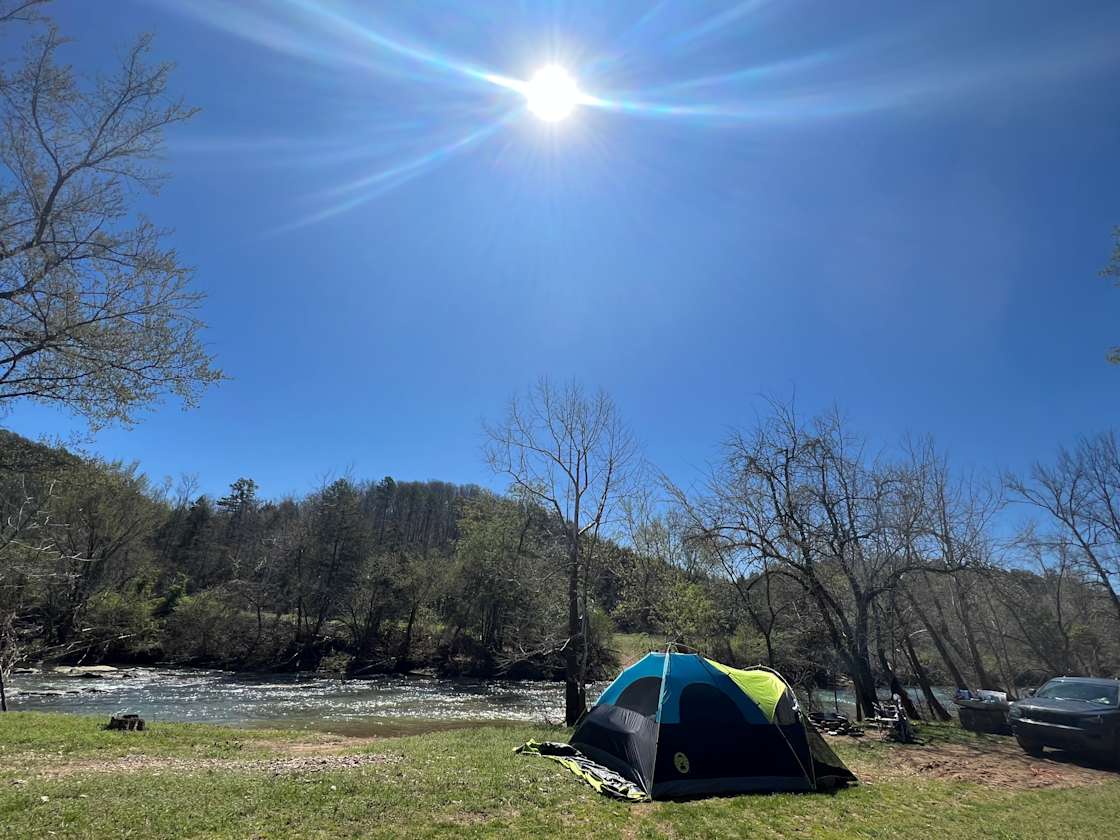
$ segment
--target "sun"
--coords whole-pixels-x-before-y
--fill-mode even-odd
[[[569,116],[581,99],[580,91],[575,81],[564,68],[557,65],[549,65],[539,70],[529,81],[524,90],[529,110],[542,120],[549,122],[558,122]]]

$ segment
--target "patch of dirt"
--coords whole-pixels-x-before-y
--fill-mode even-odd
[[[282,753],[286,753],[294,755],[313,755],[336,754],[343,750],[367,745],[381,739],[372,737],[366,738],[326,735],[322,735],[320,740],[309,741],[261,740],[252,742],[253,746]]]
[[[61,764],[48,764],[29,768],[39,778],[57,779],[85,773],[173,772],[196,772],[216,770],[264,773],[274,775],[303,775],[323,772],[397,763],[401,758],[395,755],[366,753],[352,754],[300,754],[293,749],[291,755],[248,760],[217,758],[189,758],[143,755],[132,755],[100,760],[76,760]]]
[[[981,745],[937,744],[922,746],[897,746],[875,763],[865,763],[857,759],[851,762],[852,769],[861,780],[868,783],[911,777],[966,781],[996,787],[1020,790],[1076,787],[1101,783],[1119,778],[1118,774],[1101,763],[1060,752],[1047,752],[1043,758],[1032,757],[1023,752],[1014,741],[1008,739],[1008,743],[990,743]]]

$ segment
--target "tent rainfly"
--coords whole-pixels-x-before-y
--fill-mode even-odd
[[[763,668],[742,670],[728,667],[695,653],[651,653],[625,670],[610,685],[576,727],[569,744],[529,742],[518,750],[552,757],[601,792],[627,800],[664,799],[755,792],[827,790],[857,780],[805,718],[790,687],[776,672]]]

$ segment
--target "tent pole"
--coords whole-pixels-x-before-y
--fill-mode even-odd
[[[655,775],[662,715],[662,706],[666,696],[671,657],[670,645],[666,646],[665,661],[663,666],[661,688],[655,716],[656,726],[654,749],[654,765],[650,775],[648,794],[652,802],[655,779]]]

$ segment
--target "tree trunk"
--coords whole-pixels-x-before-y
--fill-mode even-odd
[[[878,700],[875,681],[871,665],[869,640],[870,622],[870,612],[868,602],[862,600],[857,607],[856,624],[854,630],[856,637],[852,657],[859,672],[860,694],[861,701],[864,705],[864,711],[867,716],[872,717],[876,715],[876,707]]]
[[[865,717],[873,717],[877,715],[876,706],[878,701],[873,674],[868,659],[857,650],[849,652],[847,658],[849,662],[849,675],[852,680],[857,702],[857,710]]]
[[[567,726],[574,726],[586,711],[585,689],[582,683],[580,671],[581,647],[583,643],[583,631],[580,610],[578,533],[572,536],[572,544],[569,548],[568,613],[568,636],[565,648],[565,721]]]
[[[936,697],[927,674],[918,657],[909,634],[904,634],[904,650],[929,708],[932,716],[943,722],[951,721],[951,716]]]
[[[880,666],[887,679],[892,698],[897,696],[907,717],[913,720],[921,720],[920,712],[911,699],[895,672],[890,661],[887,656],[883,641],[883,634],[881,616],[881,611],[876,607],[874,608],[875,624],[876,652]]]
[[[942,641],[947,643],[953,654],[963,662],[969,659],[968,651],[960,643],[950,630],[945,609],[927,574],[923,575],[928,591],[929,596],[934,608],[938,622],[936,626]]]
[[[953,584],[958,603],[958,611],[967,646],[974,670],[981,684],[980,689],[993,689],[997,687],[983,663],[976,640],[970,612],[970,605],[965,594],[958,581],[954,577]]]
[[[989,588],[985,587],[983,592],[988,609],[988,616],[993,620],[984,622],[982,626],[989,645],[995,653],[997,665],[1002,676],[1009,699],[1016,700],[1015,685],[1012,675],[1013,671],[1007,651],[1006,644],[1006,638],[1001,629],[996,622],[996,610],[991,597]]]
[[[297,594],[296,639],[299,640],[303,638],[304,634],[304,599],[305,583],[302,564],[303,550],[301,546],[296,553],[296,578],[298,582],[299,590]]]
[[[395,670],[399,672],[407,670],[410,664],[409,660],[413,630],[418,608],[418,602],[414,602],[411,608],[405,632],[395,665]]]
[[[929,634],[932,641],[939,654],[957,689],[967,689],[968,687],[960,671],[956,665],[943,639],[926,614],[919,605],[916,598],[909,590],[904,588],[905,593],[919,619]]]
[[[887,677],[892,697],[897,694],[900,699],[904,710],[909,719],[922,720],[920,712],[899,680],[887,657],[883,648],[880,644],[877,648],[877,654],[882,670]]]
[[[863,639],[857,641],[853,631],[839,611],[833,612],[825,589],[814,576],[801,583],[817,604],[819,612],[835,649],[840,655],[852,684],[856,700],[857,722],[865,716],[875,716],[875,706],[877,699],[874,681],[867,653],[866,634],[866,605],[862,609],[858,626]]]
[[[11,618],[9,615],[9,621],[6,628],[0,628],[0,712],[8,712],[7,706],[4,676],[4,666],[7,643],[7,634],[6,630],[11,627],[10,622]]]

